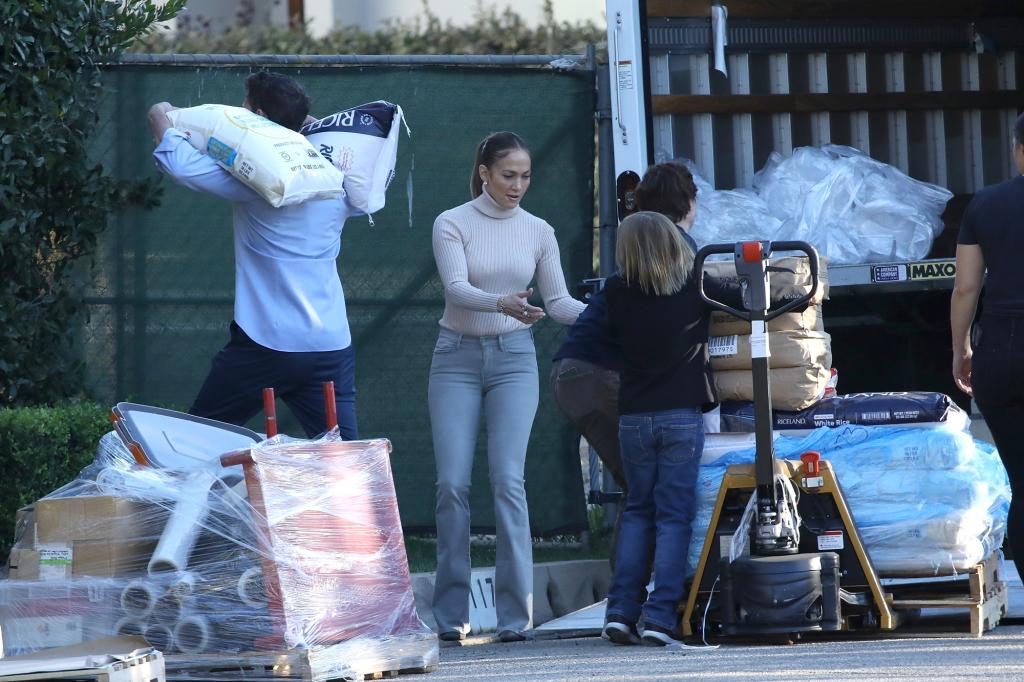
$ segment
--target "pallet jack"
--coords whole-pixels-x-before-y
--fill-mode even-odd
[[[685,637],[703,631],[710,614],[721,636],[797,636],[801,633],[867,629],[892,630],[898,623],[860,537],[832,466],[815,451],[802,454],[799,462],[775,459],[766,322],[809,302],[818,286],[818,254],[810,244],[797,241],[775,242],[753,241],[732,244],[712,244],[699,249],[694,270],[701,273],[705,259],[714,254],[732,254],[747,310],[738,310],[707,296],[700,281],[700,295],[709,306],[750,322],[755,416],[755,464],[729,466],[722,481],[705,538],[703,549],[686,601],[681,626]],[[811,292],[769,312],[770,255],[784,251],[802,252],[810,260]]]

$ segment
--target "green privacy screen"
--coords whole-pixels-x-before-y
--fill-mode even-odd
[[[426,397],[427,376],[444,301],[431,250],[431,226],[438,213],[468,200],[468,183],[476,142],[494,130],[514,130],[533,148],[533,181],[523,207],[554,225],[570,290],[590,270],[593,215],[593,72],[431,66],[427,67],[314,67],[274,69],[297,78],[309,91],[314,115],[324,115],[372,100],[387,99],[403,106],[413,137],[402,134],[396,177],[388,192],[387,205],[370,224],[366,217],[352,218],[345,225],[338,267],[344,286],[356,352],[357,410],[361,437],[388,437],[394,445],[392,460],[403,523],[408,530],[432,530],[435,472]],[[89,318],[80,339],[88,370],[88,390],[110,404],[123,399],[186,410],[199,388],[214,354],[226,342],[232,313],[234,271],[230,204],[192,192],[164,178],[161,205],[151,210],[130,210],[116,217],[103,237],[88,302]],[[166,100],[179,107],[208,103],[241,104],[247,67],[120,65],[104,71],[108,92],[100,112],[102,124],[94,143],[107,169],[118,177],[156,176],[145,112],[150,104]],[[541,535],[578,531],[587,525],[579,461],[573,450],[574,434],[554,405],[547,380],[552,356],[565,330],[549,319],[535,326],[541,381],[541,399],[527,457],[526,482],[534,534]],[[472,515],[474,529],[485,532],[494,526],[482,437],[473,476]],[[279,406],[283,432],[302,435],[286,407]]]

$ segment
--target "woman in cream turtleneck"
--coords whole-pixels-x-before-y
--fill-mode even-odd
[[[437,475],[436,512],[438,566],[434,588],[433,611],[441,640],[457,641],[469,633],[470,531],[469,493],[474,453],[481,415],[486,416],[488,461],[497,529],[495,596],[499,640],[520,641],[532,624],[532,545],[524,483],[525,456],[539,397],[538,371],[531,325],[549,314],[560,324],[571,325],[586,305],[568,296],[553,227],[519,207],[530,183],[531,157],[522,139],[513,132],[500,132],[489,135],[478,146],[470,185],[472,200],[439,215],[433,226],[433,249],[445,296],[445,307],[431,365],[428,394]],[[547,311],[527,303],[532,290],[527,287],[535,277]]]

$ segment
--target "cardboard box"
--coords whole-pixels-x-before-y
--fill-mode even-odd
[[[8,580],[39,580],[39,560],[38,551],[31,549],[14,548],[10,551]]]
[[[824,332],[825,328],[820,305],[809,307],[802,312],[793,312],[782,314],[767,323],[766,328],[770,332],[802,330]],[[716,336],[736,334],[741,335],[749,335],[751,331],[751,323],[724,312],[715,310],[711,312],[709,320],[709,336]]]
[[[818,366],[830,369],[832,364],[829,333],[797,330],[791,331],[769,332],[770,369]],[[737,370],[750,370],[752,366],[750,335],[725,335],[710,337],[708,346],[711,357],[711,364],[714,371]]]
[[[134,500],[111,496],[81,496],[64,498],[39,500],[35,506],[35,540],[37,544],[70,543],[75,541],[120,539],[124,540],[157,539],[165,516],[160,508]]]
[[[73,543],[73,555],[72,574],[76,577],[80,576],[101,577],[116,577],[146,573],[148,564],[156,545],[156,541],[136,540],[98,540],[94,541],[78,541]]]
[[[35,536],[34,505],[29,505],[20,509],[16,512],[15,526],[14,546],[19,548],[30,549],[34,548],[34,538]]]
[[[75,577],[117,577],[144,574],[156,543],[152,541],[120,540],[76,541],[70,545],[41,545],[35,550],[12,549],[9,579],[16,580],[62,581]]]
[[[19,639],[15,642],[8,641],[7,654],[19,653],[39,645],[58,646],[57,639],[70,637],[76,623],[81,622],[80,635],[82,642],[109,636],[117,619],[121,618],[120,595],[129,579],[106,579],[86,578],[66,581],[28,581],[14,580],[0,581],[0,629],[17,633]],[[16,651],[11,648],[17,644]]]

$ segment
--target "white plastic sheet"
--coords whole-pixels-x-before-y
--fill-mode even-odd
[[[77,520],[70,542],[77,553],[81,536],[85,543],[131,541],[133,547],[153,549],[169,525],[178,541],[172,555],[175,571],[147,572],[148,554],[111,578],[74,574],[62,580],[0,579],[0,627],[4,627],[6,655],[71,643],[38,633],[58,632],[81,641],[123,633],[142,634],[172,654],[184,655],[183,669],[203,670],[203,655],[302,649],[318,662],[313,681],[351,677],[353,665],[373,661],[405,668],[429,668],[437,665],[437,638],[417,616],[390,465],[390,445],[387,440],[342,441],[336,430],[315,441],[279,436],[255,445],[248,486],[224,481],[213,468],[185,473],[137,466],[126,449],[104,440],[97,459],[74,481],[44,498],[70,508],[89,499],[106,498],[123,502],[106,508],[121,509],[131,518],[92,517]],[[258,667],[245,679],[272,680],[276,672]],[[173,526],[186,501],[190,528]],[[110,537],[110,528],[139,529],[132,537]],[[260,499],[246,497],[247,490],[258,490]]]
[[[763,168],[755,174],[752,189],[715,190],[702,178],[698,180],[698,214],[692,234],[699,244],[739,241],[745,239],[778,240],[799,240],[809,242],[834,265],[923,259],[927,256],[934,238],[944,230],[941,215],[952,193],[936,185],[915,180],[894,167],[874,159],[853,148],[839,145],[826,145],[821,148],[806,147],[795,149],[788,158],[773,152]],[[696,175],[697,170],[690,160],[682,160]]]
[[[779,459],[797,459],[802,452],[816,450],[831,464],[839,479],[848,506],[877,572],[886,576],[948,575],[968,570],[1002,545],[1009,506],[1010,492],[1005,470],[993,446],[973,439],[968,433],[939,425],[928,429],[920,428],[848,425],[843,427],[817,429],[804,438],[777,437],[774,444]],[[742,449],[702,463],[697,482],[697,510],[688,557],[691,575],[697,566],[721,481],[729,465],[754,461],[754,449]]]

